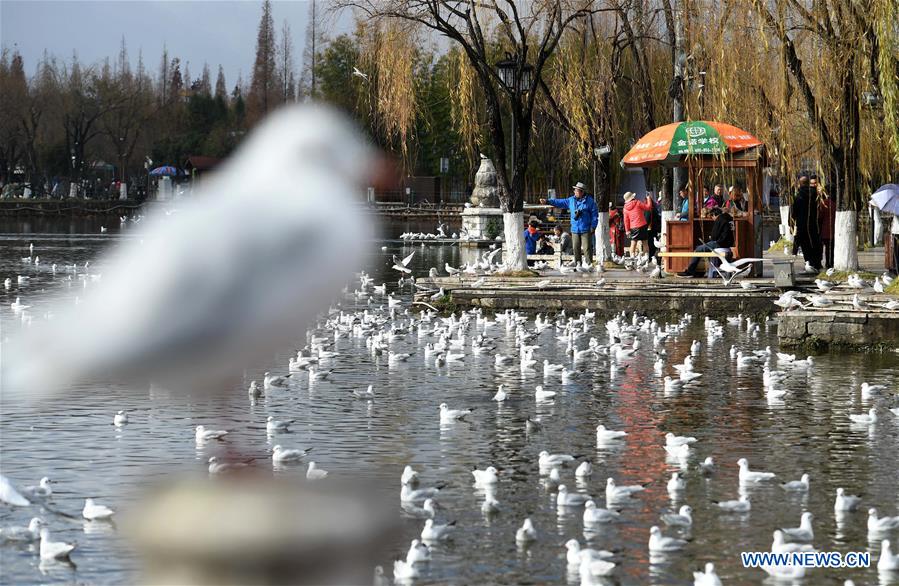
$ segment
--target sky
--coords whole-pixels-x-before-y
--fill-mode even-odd
[[[158,70],[164,44],[171,57],[179,56],[183,65],[189,63],[191,77],[195,79],[201,72],[204,61],[208,62],[214,81],[219,63],[223,66],[228,88],[233,87],[239,74],[248,82],[253,66],[257,29],[261,13],[262,0],[189,0],[159,1],[131,0],[107,1],[79,0],[0,0],[0,45],[11,50],[16,49],[23,55],[27,74],[32,75],[45,49],[60,59],[70,61],[75,50],[81,63],[94,63],[108,57],[114,62],[124,35],[132,65],[136,64],[138,52],[142,50],[145,67],[155,74]],[[273,0],[273,18],[279,38],[283,20],[287,19],[293,35],[295,68],[300,69],[307,25],[310,17],[311,0]],[[337,35],[349,28],[349,17],[345,16],[328,25],[328,29]],[[326,3],[319,0],[317,5],[320,9]]]

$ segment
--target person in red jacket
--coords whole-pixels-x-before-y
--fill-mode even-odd
[[[624,205],[623,210],[625,229],[631,241],[630,248],[630,257],[636,256],[636,251],[639,246],[640,254],[644,253],[644,243],[648,238],[648,224],[644,212],[651,210],[653,205],[651,195],[647,195],[646,199],[642,202],[636,199],[634,192],[626,192],[624,195]]]
[[[826,268],[831,268],[834,264],[834,229],[836,209],[836,203],[833,198],[826,193],[820,193],[818,201],[817,217],[818,221],[821,241],[825,250],[824,255],[824,263]]]

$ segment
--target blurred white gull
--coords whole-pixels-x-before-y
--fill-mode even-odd
[[[809,491],[810,482],[810,478],[808,474],[803,474],[800,480],[796,480],[787,482],[780,485],[783,489],[788,491],[805,492]]]
[[[516,542],[520,544],[526,544],[537,540],[537,533],[530,518],[526,518],[520,528],[516,532]]]
[[[556,504],[561,507],[577,507],[583,505],[588,501],[593,499],[590,495],[579,493],[570,493],[565,484],[560,484],[557,489]]]
[[[15,506],[29,506],[31,503],[23,496],[19,492],[12,484],[6,476],[0,474],[0,501]]]
[[[669,526],[682,527],[690,527],[692,524],[692,508],[687,505],[682,505],[677,513],[662,514],[661,518],[664,523]]]
[[[307,480],[318,480],[323,479],[328,476],[328,472],[322,469],[318,468],[314,461],[311,461],[308,463],[306,475]]]
[[[372,223],[356,204],[375,171],[374,152],[345,116],[319,105],[297,105],[282,108],[268,116],[190,199],[181,202],[178,215],[154,214],[102,259],[104,278],[89,289],[78,308],[58,308],[57,318],[29,329],[25,338],[11,342],[8,377],[3,394],[20,393],[34,399],[68,387],[69,383],[98,375],[154,381],[183,391],[225,390],[228,377],[239,376],[244,365],[266,358],[286,345],[327,304],[363,262]],[[321,194],[328,192],[328,215],[340,218],[340,231],[321,219]]]
[[[0,528],[0,541],[34,542],[40,538],[40,530],[45,524],[41,518],[37,517],[33,517],[27,527],[19,527],[13,526]]]
[[[784,537],[792,541],[807,542],[813,541],[814,537],[814,532],[812,526],[812,522],[813,516],[811,512],[805,511],[801,517],[800,526],[795,528],[783,528],[782,530]]]
[[[739,479],[740,483],[747,483],[758,482],[774,478],[776,476],[774,473],[759,471],[753,471],[749,469],[748,461],[744,458],[740,458],[738,461],[739,469]]]
[[[195,433],[195,438],[198,443],[206,441],[222,439],[229,432],[224,430],[208,430],[202,425],[197,425]]]
[[[492,466],[489,466],[483,470],[475,469],[471,471],[474,478],[476,486],[484,487],[494,485],[498,483],[498,472],[496,468]]]
[[[876,508],[870,508],[868,512],[867,526],[869,533],[880,533],[887,532],[891,530],[899,528],[899,516],[890,517],[890,516],[879,517]]]
[[[620,515],[618,512],[611,509],[597,507],[596,503],[592,500],[585,501],[585,507],[583,515],[583,522],[585,526],[588,526],[601,523],[606,523],[616,520]]]
[[[53,494],[52,485],[51,487],[52,481],[47,477],[42,477],[37,486],[29,486],[25,487],[24,492],[33,498],[47,498]]]
[[[844,488],[841,487],[836,489],[836,494],[834,508],[835,511],[840,512],[853,511],[857,509],[861,501],[861,497],[854,495],[847,495]]]
[[[298,449],[288,449],[284,448],[280,445],[275,445],[272,450],[272,457],[273,463],[279,464],[282,463],[296,462],[302,460],[311,450],[311,448],[302,450]]]
[[[106,506],[95,503],[92,498],[87,498],[82,511],[82,515],[85,519],[92,520],[103,520],[110,519],[115,513],[113,510]]]
[[[682,539],[669,537],[662,535],[660,528],[654,525],[650,530],[649,547],[650,552],[664,552],[675,551],[683,548],[688,543]]]
[[[722,586],[722,583],[720,579],[717,575],[714,568],[714,563],[710,562],[706,562],[703,572],[698,571],[694,571],[693,575],[694,577],[694,586]]]
[[[45,528],[40,530],[40,558],[44,560],[53,559],[63,559],[68,558],[70,553],[76,548],[76,544],[71,544],[63,542],[54,542],[50,540],[50,532]]]
[[[868,413],[860,414],[849,414],[851,421],[856,424],[865,425],[872,425],[877,422],[878,418],[876,408],[873,407],[869,409]]]
[[[773,533],[773,540],[771,550],[774,553],[786,553],[810,551],[814,551],[814,547],[810,544],[804,543],[791,543],[785,541],[783,531],[779,530],[775,530]]]
[[[899,571],[899,555],[891,553],[891,542],[888,540],[881,540],[881,551],[877,566],[878,571],[883,572],[892,572]]]
[[[123,410],[119,410],[114,416],[113,422],[116,427],[122,427],[128,423],[128,417],[127,413]]]

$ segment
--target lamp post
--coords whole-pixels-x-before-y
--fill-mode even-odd
[[[516,159],[515,142],[516,117],[515,108],[519,95],[530,90],[533,74],[533,66],[521,62],[517,54],[513,56],[506,52],[506,58],[496,63],[497,74],[505,87],[512,93],[511,99],[513,103],[511,121],[511,145],[510,166],[511,172],[509,176],[510,180],[514,176]]]

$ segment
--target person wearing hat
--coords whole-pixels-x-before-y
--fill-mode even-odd
[[[570,219],[573,249],[576,266],[581,266],[582,260],[585,256],[587,264],[592,264],[592,238],[598,222],[598,211],[594,198],[586,196],[586,187],[581,181],[573,186],[574,195],[564,199],[541,199],[540,203],[568,210],[570,214]]]
[[[652,198],[651,194],[647,194],[646,199],[642,202],[637,200],[633,192],[626,192],[624,195],[624,205],[623,210],[625,229],[631,241],[630,248],[630,256],[635,257],[638,245],[642,254],[643,250],[643,244],[648,238],[648,223],[645,216],[645,212],[652,210],[653,206]]]

